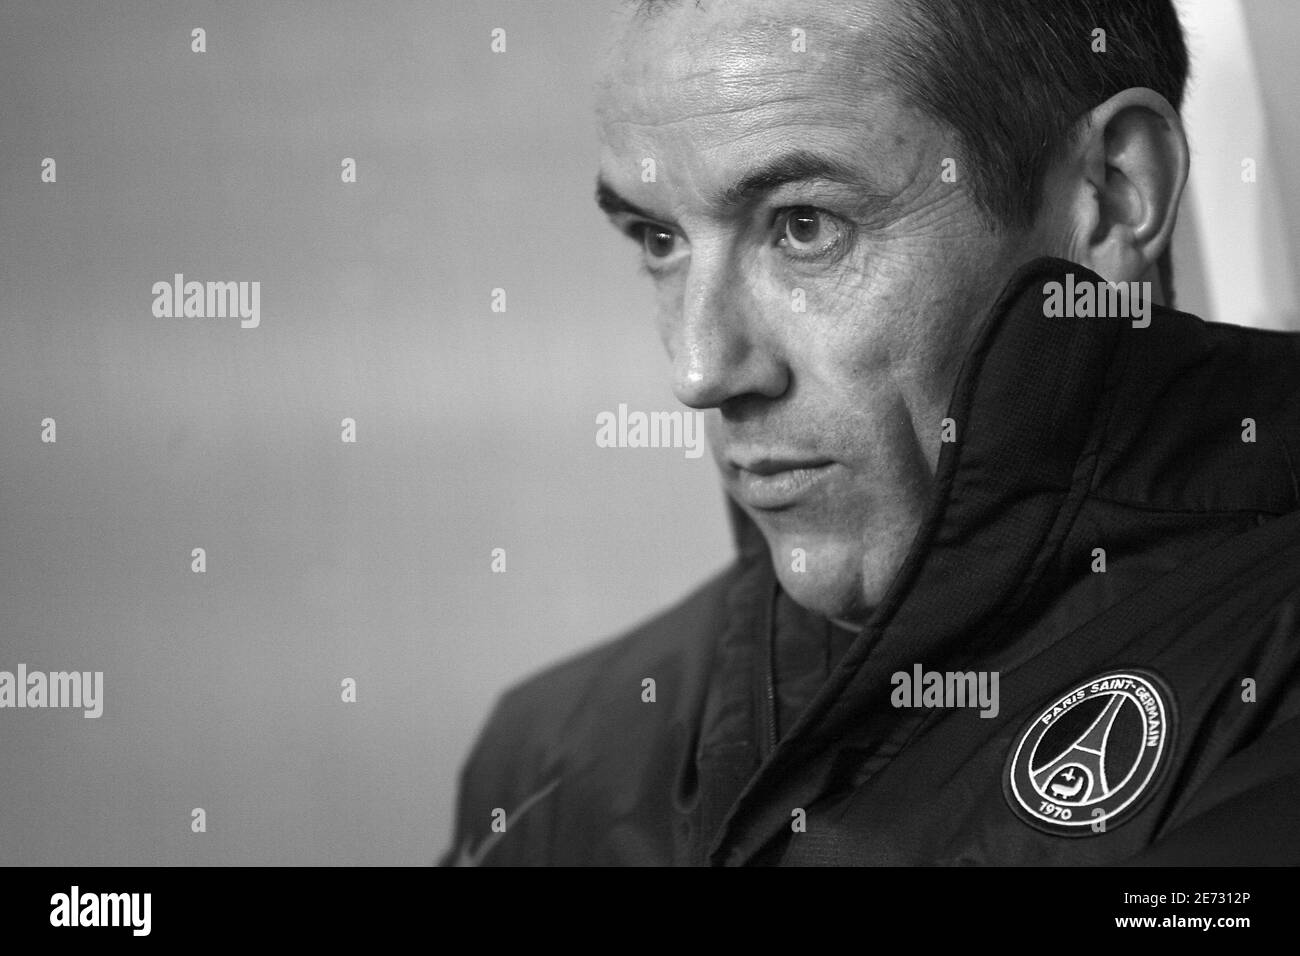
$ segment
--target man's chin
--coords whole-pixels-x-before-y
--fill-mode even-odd
[[[809,611],[831,619],[850,624],[862,624],[871,610],[864,598],[860,575],[851,567],[841,569],[797,570],[797,556],[793,559],[787,553],[783,563],[774,556],[774,566],[781,586],[791,599]]]

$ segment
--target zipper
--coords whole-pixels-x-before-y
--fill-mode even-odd
[[[779,593],[779,583],[775,582],[769,604],[767,617],[766,654],[766,706],[767,756],[775,750],[778,741],[777,732],[777,713],[775,679],[775,642],[776,606]]]

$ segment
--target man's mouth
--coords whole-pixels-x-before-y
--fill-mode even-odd
[[[813,490],[829,471],[834,462],[826,459],[798,459],[765,457],[752,460],[742,464],[733,461],[736,493],[741,503],[760,510],[780,510],[794,505]]]

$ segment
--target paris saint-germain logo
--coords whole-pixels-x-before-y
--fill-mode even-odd
[[[1044,708],[1020,734],[1010,754],[1004,781],[1011,809],[1027,822],[1052,834],[1088,836],[1116,827],[1135,815],[1154,790],[1172,747],[1174,716],[1172,695],[1161,679],[1148,672],[1125,670],[1108,673],[1077,685]]]

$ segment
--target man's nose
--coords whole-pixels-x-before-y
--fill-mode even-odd
[[[673,390],[679,401],[690,407],[701,409],[719,406],[742,395],[781,396],[788,386],[789,375],[773,331],[765,326],[763,304],[743,275],[724,261],[695,256],[692,260],[678,316],[671,334],[675,342],[673,358]]]

